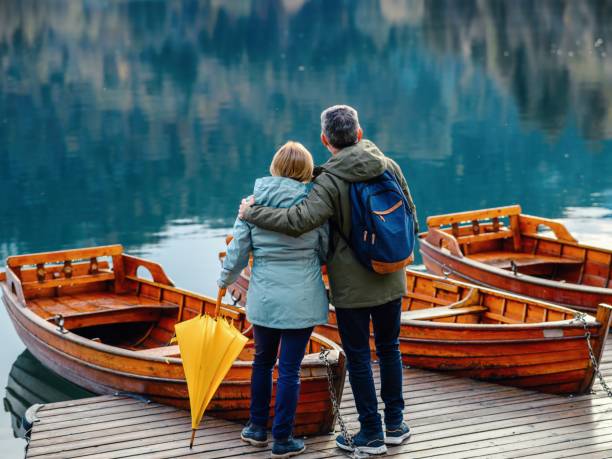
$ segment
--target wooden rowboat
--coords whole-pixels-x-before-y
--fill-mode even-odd
[[[170,344],[176,322],[188,319],[202,312],[213,313],[215,306],[215,299],[174,287],[159,264],[124,254],[121,245],[8,257],[6,272],[0,274],[4,304],[18,334],[32,354],[45,365],[69,380],[97,394],[128,393],[182,408],[189,408],[187,389],[178,347]],[[301,393],[296,418],[295,433],[301,435],[328,433],[333,429],[335,420],[329,395],[326,366],[317,354],[327,348],[337,393],[342,394],[345,372],[344,355],[339,347],[327,338],[313,334],[302,365]],[[251,342],[233,365],[208,408],[207,415],[243,422],[248,420],[253,347]],[[249,325],[241,308],[223,304],[220,313],[244,331]],[[151,281],[136,274],[139,269],[148,271]]]
[[[427,218],[428,232],[420,234],[420,250],[425,264],[429,271],[464,281],[501,289],[589,312],[595,312],[600,303],[612,303],[612,250],[587,246],[579,243],[561,223],[548,219],[521,214],[520,205],[434,216]],[[551,230],[555,237],[546,236],[537,232],[540,227]]]
[[[590,360],[583,325],[574,319],[576,312],[564,307],[472,285],[422,272],[406,270],[408,291],[403,299],[400,339],[400,349],[404,363],[416,367],[443,372],[460,377],[467,377],[556,394],[581,393],[588,392],[594,381],[594,370]],[[600,305],[596,319],[588,314],[585,319],[596,361],[600,361],[611,318],[611,307]],[[340,343],[334,307],[330,306],[328,324],[315,328],[316,332]],[[240,302],[245,302],[250,273],[248,267],[229,291]]]

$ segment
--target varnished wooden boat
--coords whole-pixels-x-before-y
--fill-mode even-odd
[[[407,292],[403,299],[400,339],[400,347],[404,363],[416,367],[518,387],[559,394],[588,392],[594,381],[594,371],[589,356],[583,325],[574,319],[575,311],[556,305],[468,284],[422,272],[407,270]],[[601,358],[611,316],[611,308],[602,304],[598,310],[596,319],[588,314],[585,318],[597,362]],[[248,267],[230,288],[232,295],[240,302],[245,302],[250,273]],[[340,343],[334,308],[330,306],[328,324],[316,328],[316,332]]]
[[[600,303],[612,304],[612,250],[588,246],[579,243],[560,222],[522,214],[519,205],[504,207],[435,216],[427,218],[428,232],[420,234],[420,249],[425,265],[432,272],[468,282],[497,288],[589,312],[595,312]],[[540,227],[550,230],[555,236],[546,236],[537,232]]]
[[[45,365],[69,380],[97,394],[130,393],[173,406],[188,408],[188,395],[178,347],[170,344],[175,322],[192,318],[201,312],[212,313],[215,307],[215,299],[174,287],[159,264],[124,254],[121,246],[111,246],[8,257],[6,273],[0,274],[4,304],[18,334],[32,354]],[[339,347],[327,338],[313,334],[302,367],[301,392],[296,419],[295,434],[304,435],[327,433],[332,430],[335,421],[329,395],[325,364],[317,356],[321,349],[328,349],[337,393],[341,394],[344,383],[345,369],[344,355]],[[248,418],[253,347],[251,342],[233,365],[208,408],[207,415],[243,422]],[[248,328],[243,311],[237,306],[223,305],[220,312],[240,329]],[[149,272],[152,281],[136,275],[139,268]]]

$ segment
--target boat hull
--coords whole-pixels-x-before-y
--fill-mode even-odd
[[[577,328],[574,333],[555,329],[550,333],[562,335],[557,338],[545,338],[542,330],[524,330],[511,333],[503,333],[497,330],[485,333],[475,327],[459,330],[448,329],[443,330],[437,325],[402,323],[399,342],[403,363],[409,366],[440,372],[457,377],[467,377],[499,384],[558,394],[572,394],[588,392],[592,384],[593,373],[583,332]],[[331,339],[340,341],[334,312],[330,311],[328,324],[316,328],[317,332]],[[373,336],[370,347],[375,348]]]

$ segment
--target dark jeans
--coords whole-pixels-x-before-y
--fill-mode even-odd
[[[404,401],[402,391],[402,363],[399,348],[399,337],[401,313],[401,298],[382,305],[363,308],[336,308],[337,321],[343,347],[346,354],[349,378],[354,396],[362,431],[368,435],[382,432],[381,418],[377,408],[377,396],[372,374],[369,339],[370,335],[370,318],[372,320],[377,355],[380,363],[381,397],[385,405],[385,423],[387,427],[395,427],[403,421]]]
[[[250,421],[255,425],[267,428],[268,423],[273,380],[273,369],[278,356],[279,361],[275,405],[275,411],[272,434],[275,439],[285,439],[291,435],[298,401],[300,385],[300,368],[311,333],[314,328],[298,329],[275,329],[254,325],[255,355],[252,372],[251,387]]]

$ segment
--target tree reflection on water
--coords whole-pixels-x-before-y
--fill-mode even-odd
[[[2,223],[0,256],[21,251],[120,241],[130,245],[153,243],[168,222],[183,218],[214,226],[230,225],[240,197],[249,193],[254,178],[265,174],[274,148],[289,138],[298,138],[314,151],[318,162],[327,157],[318,144],[318,114],[330,103],[348,102],[360,109],[366,133],[398,160],[408,173],[422,216],[432,213],[520,201],[530,212],[556,216],[566,207],[598,203],[595,194],[612,188],[611,181],[600,172],[612,166],[609,140],[612,136],[612,61],[605,50],[612,39],[611,2],[534,1],[389,1],[329,2],[325,0],[116,2],[6,0],[0,3],[0,183]]]

